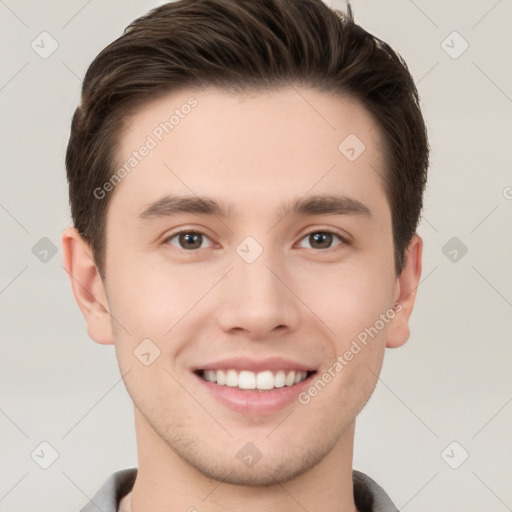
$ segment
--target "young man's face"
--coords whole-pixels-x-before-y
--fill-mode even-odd
[[[156,458],[182,460],[208,477],[239,484],[268,484],[287,480],[310,469],[331,453],[351,453],[354,419],[374,390],[386,346],[397,346],[406,341],[408,321],[421,268],[421,240],[415,236],[406,268],[400,280],[395,277],[391,211],[384,191],[384,166],[382,142],[375,122],[358,102],[302,88],[287,88],[241,97],[212,88],[202,91],[173,93],[148,105],[135,115],[122,139],[117,162],[120,167],[151,138],[156,143],[114,190],[108,212],[105,291],[96,279],[98,299],[111,315],[99,309],[87,315],[89,334],[100,343],[115,343],[121,373],[135,406],[139,450]],[[272,385],[267,369],[278,382],[293,369],[315,371],[302,383],[263,391],[238,389],[202,380],[197,371],[203,369],[265,372],[259,381]],[[162,216],[140,215],[165,196],[205,198],[230,207],[230,216],[190,212]],[[345,208],[322,213],[286,213],[295,201],[313,197],[335,196]],[[177,109],[181,109],[179,120],[168,134],[155,129]],[[192,108],[181,108],[192,95],[198,103]],[[252,373],[243,373],[242,382],[250,384]]]

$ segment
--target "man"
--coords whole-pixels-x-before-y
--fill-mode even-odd
[[[183,0],[158,7],[133,23],[93,61],[84,79],[81,102],[74,115],[66,160],[74,225],[63,233],[64,264],[91,338],[98,343],[115,345],[120,370],[134,406],[139,467],[114,473],[83,510],[135,512],[247,510],[377,512],[397,510],[389,496],[374,480],[352,468],[355,419],[375,389],[386,347],[399,347],[410,337],[408,325],[421,273],[422,239],[416,234],[428,164],[428,141],[414,83],[404,62],[385,44],[354,23],[350,5],[346,15],[332,10],[319,0]]]

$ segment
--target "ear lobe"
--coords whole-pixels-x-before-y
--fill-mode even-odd
[[[68,276],[77,303],[86,321],[88,335],[96,342],[102,344],[113,344],[113,336],[107,297],[104,285],[93,259],[89,244],[81,237],[76,228],[72,226],[65,229],[62,235],[63,261],[65,270]]]
[[[400,276],[397,280],[395,291],[395,309],[396,313],[395,317],[391,320],[387,336],[386,347],[391,348],[396,348],[402,346],[408,339],[410,335],[409,320],[413,309],[422,269],[422,259],[423,241],[416,233],[411,240],[405,255],[405,261],[403,270]]]

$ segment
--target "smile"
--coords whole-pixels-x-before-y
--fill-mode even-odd
[[[282,370],[273,371],[268,370],[257,372],[246,370],[238,371],[234,369],[228,369],[226,370],[200,370],[197,372],[200,377],[209,382],[242,390],[258,390],[262,391],[285,387],[286,386],[290,387],[301,382],[314,372],[310,372],[295,370],[288,371]]]

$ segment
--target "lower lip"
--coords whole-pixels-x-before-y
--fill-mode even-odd
[[[286,386],[263,391],[253,390],[242,390],[224,385],[220,385],[205,380],[195,373],[194,375],[206,389],[219,401],[231,409],[237,412],[256,414],[267,414],[275,412],[282,409],[297,399],[297,396],[309,386],[315,374],[314,372],[304,380],[299,383],[292,386]]]

